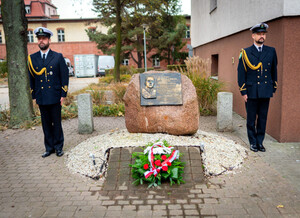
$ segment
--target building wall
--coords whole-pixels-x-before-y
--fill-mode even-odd
[[[92,27],[97,29],[97,31],[102,31],[100,32],[106,33],[107,32],[107,28],[99,23],[87,23],[89,22],[85,20],[79,21],[63,20],[55,20],[57,21],[52,20],[46,21],[48,22],[42,21],[30,21],[29,19],[28,28],[29,30],[33,30],[37,28],[42,26],[47,28],[51,30],[53,33],[53,37],[51,37],[51,41],[54,42],[58,42],[58,38],[57,31],[58,28],[64,29],[65,35],[65,41],[68,42],[85,42],[89,41],[89,39],[85,30]],[[4,32],[2,23],[0,23],[0,30],[2,34],[2,43],[5,44]],[[35,36],[34,38],[34,42],[38,42]]]
[[[283,74],[282,85],[283,83],[282,92],[282,116],[281,141],[296,141],[300,142],[300,104],[300,75],[299,71],[300,67],[300,59],[299,61],[300,53],[300,17],[292,17],[283,19],[281,28],[283,32],[284,39],[283,60]]]
[[[300,0],[250,0],[221,0],[217,1],[217,8],[210,13],[210,4],[211,0],[191,0],[192,4],[191,10],[192,16],[191,15],[192,39],[192,46],[196,47],[238,32],[242,30],[248,29],[255,24],[265,21],[270,20],[284,16],[299,15],[300,13]]]
[[[300,78],[298,71],[300,64],[299,56],[300,50],[295,48],[300,48],[300,16],[278,19],[268,22],[270,26],[265,44],[276,48],[278,59],[278,88],[274,96],[271,100],[268,117],[267,132],[269,134],[281,142],[300,142],[300,113],[296,113],[300,107],[300,88],[299,84]],[[238,89],[237,80],[237,69],[239,54],[240,50],[253,44],[250,31],[246,30],[214,41],[198,47],[194,48],[194,55],[207,59],[211,59],[211,55],[218,54],[219,58],[218,62],[219,68],[218,77],[220,81],[224,82],[226,86],[226,90],[232,92],[234,97],[233,104],[234,111],[243,116],[246,117],[245,104]]]

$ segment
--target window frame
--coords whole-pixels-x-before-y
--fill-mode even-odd
[[[156,56],[152,58],[152,63],[153,67],[160,67],[160,58],[157,56]]]
[[[60,28],[56,30],[58,31],[57,32],[58,42],[65,42],[65,33],[64,29]]]
[[[27,31],[27,35],[28,43],[34,43],[34,38],[33,29],[32,31],[31,29]]]

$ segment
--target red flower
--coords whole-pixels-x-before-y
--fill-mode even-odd
[[[149,166],[148,164],[145,164],[143,168],[146,170],[150,167]]]
[[[161,161],[160,160],[156,160],[155,163],[155,165],[160,166],[161,166]]]
[[[157,173],[161,172],[160,171],[160,169],[157,169]]]
[[[169,166],[173,165],[171,163],[171,162],[168,161],[167,164]]]
[[[168,169],[168,167],[167,166],[163,166],[162,169],[163,171],[167,171]]]
[[[167,158],[167,156],[165,155],[163,155],[161,156],[162,160],[166,160]]]

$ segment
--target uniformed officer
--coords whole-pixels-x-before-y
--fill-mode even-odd
[[[37,27],[34,31],[37,37],[40,51],[28,56],[28,64],[32,97],[39,106],[41,114],[42,125],[44,134],[44,142],[46,150],[42,157],[44,158],[55,152],[57,156],[61,157],[64,153],[63,150],[64,138],[61,121],[61,109],[64,99],[67,95],[69,78],[68,75],[68,69],[62,54],[53,51],[49,48],[51,41],[50,37],[54,34],[49,29],[42,27]]]
[[[267,23],[261,23],[254,26],[250,29],[252,32],[252,37],[254,41],[253,45],[241,51],[238,67],[238,83],[241,94],[246,103],[247,119],[247,132],[251,150],[255,152],[260,151],[265,152],[265,148],[263,144],[265,133],[269,103],[270,99],[276,91],[278,85],[277,80],[277,57],[275,48],[264,45],[265,40],[268,27]]]

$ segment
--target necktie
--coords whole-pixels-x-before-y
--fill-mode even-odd
[[[258,51],[261,52],[262,50],[261,49],[263,48],[259,47],[258,46]]]
[[[43,66],[45,63],[46,54],[43,54]]]

